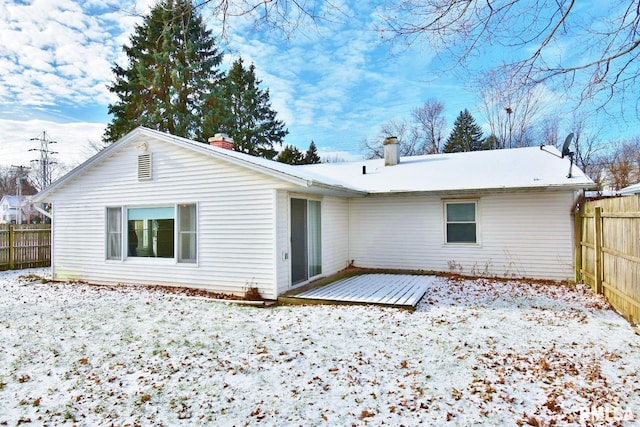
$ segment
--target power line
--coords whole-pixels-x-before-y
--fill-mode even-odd
[[[39,175],[40,181],[40,190],[41,190],[48,186],[51,182],[51,166],[57,162],[51,160],[50,156],[58,153],[54,151],[50,151],[49,146],[58,142],[50,140],[47,137],[46,131],[44,131],[40,136],[29,139],[32,141],[39,141],[40,145],[40,148],[33,148],[28,151],[40,151],[40,159],[31,160],[40,164],[39,167],[40,171]]]
[[[16,183],[16,196],[17,200],[16,217],[16,224],[22,224],[22,181],[25,173],[29,168],[21,165],[17,166],[18,165],[12,165],[11,168],[17,170]]]

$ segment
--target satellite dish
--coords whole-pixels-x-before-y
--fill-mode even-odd
[[[567,178],[571,178],[572,176],[572,172],[573,160],[574,152],[570,151],[569,147],[574,135],[575,134],[571,133],[566,137],[562,150],[562,158],[566,157],[567,155],[570,159],[570,165],[569,172],[567,176]]]
[[[564,144],[563,143],[562,153],[561,153],[563,158],[566,156],[572,156],[574,153],[570,151],[569,147],[574,135],[575,134],[571,133],[566,137]]]

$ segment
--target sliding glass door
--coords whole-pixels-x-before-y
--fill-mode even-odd
[[[291,201],[291,262],[292,284],[298,284],[322,273],[321,228],[321,205],[320,201],[292,198]]]

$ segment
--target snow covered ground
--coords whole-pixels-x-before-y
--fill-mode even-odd
[[[113,289],[68,283],[43,283],[18,277],[28,273],[47,276],[47,269],[0,273],[0,425],[34,424],[121,425],[417,425],[495,425],[640,424],[640,339],[626,321],[609,309],[603,299],[582,288],[535,283],[437,279],[416,312],[388,308],[357,306],[292,306],[267,309],[230,305],[200,298],[127,287]]]

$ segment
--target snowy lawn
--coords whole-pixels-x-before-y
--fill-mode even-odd
[[[121,425],[417,425],[559,425],[601,422],[640,425],[640,339],[625,320],[609,309],[603,299],[582,288],[534,283],[438,279],[415,312],[369,306],[291,306],[266,309],[229,305],[205,299],[136,288],[110,289],[79,284],[43,283],[18,277],[27,273],[48,276],[47,269],[0,273],[0,425],[34,424]]]

